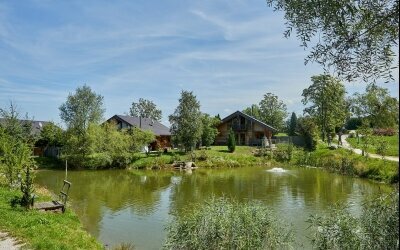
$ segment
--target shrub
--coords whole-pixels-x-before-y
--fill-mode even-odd
[[[353,117],[351,118],[350,118],[346,121],[345,128],[348,130],[355,130],[359,128],[362,124],[362,118]]]
[[[292,232],[273,216],[268,208],[261,204],[256,202],[251,202],[243,204],[223,198],[218,199],[212,198],[200,206],[195,207],[180,217],[175,216],[173,221],[167,227],[167,237],[164,248],[169,249],[265,249],[289,247],[292,241]]]
[[[232,153],[233,152],[235,151],[236,144],[235,137],[234,133],[232,129],[230,129],[228,136],[228,151]]]
[[[289,143],[290,144],[277,144],[277,147],[273,154],[274,159],[278,161],[289,161],[292,159],[293,151],[293,144]]]

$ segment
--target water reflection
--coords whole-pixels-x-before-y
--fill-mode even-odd
[[[86,229],[106,244],[114,245],[120,242],[133,242],[138,249],[156,249],[161,246],[165,235],[163,228],[171,213],[180,214],[193,204],[200,203],[212,196],[224,196],[231,197],[239,201],[254,200],[259,200],[271,208],[287,222],[293,224],[300,242],[304,242],[307,235],[305,221],[310,214],[322,213],[334,203],[355,204],[354,212],[358,211],[364,193],[378,192],[380,185],[368,181],[331,174],[316,169],[298,168],[291,168],[284,172],[267,172],[265,168],[259,167],[251,168],[225,169],[198,169],[190,174],[184,172],[164,171],[133,171],[117,170],[95,171],[69,171],[68,176],[73,185],[71,189],[72,205]],[[36,182],[46,186],[55,192],[59,192],[64,176],[64,171],[40,171],[37,175]]]

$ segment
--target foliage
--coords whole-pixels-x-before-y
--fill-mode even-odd
[[[371,199],[367,199],[363,204],[363,210],[361,216],[358,218],[351,215],[347,208],[339,207],[332,209],[328,215],[322,216],[313,216],[308,220],[314,233],[312,237],[312,241],[315,248],[320,249],[398,249],[399,229],[399,197],[398,190],[389,194],[382,194]]]
[[[374,84],[371,84],[366,87],[366,91],[362,94],[356,93],[354,94],[353,103],[353,112],[357,115],[363,117],[375,128],[392,128],[398,126],[399,122],[399,103],[398,99],[389,95],[388,89],[382,88]]]
[[[65,141],[64,134],[63,130],[52,122],[49,122],[44,125],[42,129],[40,134],[40,138],[37,144],[47,146],[63,146],[63,145]]]
[[[287,115],[287,110],[286,106],[283,102],[279,100],[277,96],[271,93],[266,93],[263,98],[258,105],[253,105],[249,108],[246,108],[243,112],[254,117],[279,130],[283,129],[285,125],[285,119]]]
[[[149,100],[144,99],[140,97],[138,102],[132,102],[132,105],[129,112],[130,116],[139,117],[150,118],[154,120],[160,121],[162,117],[162,112],[159,108],[158,110],[157,107],[155,103]]]
[[[293,112],[292,111],[291,117],[289,122],[288,131],[288,135],[290,136],[294,136],[296,135],[297,121],[297,117],[295,113]]]
[[[77,87],[75,94],[69,94],[66,102],[59,107],[60,112],[60,116],[67,126],[66,141],[66,147],[68,154],[80,154],[82,159],[89,153],[89,149],[87,141],[87,131],[90,124],[98,124],[101,120],[105,111],[103,107],[103,97],[93,92],[89,86],[84,85],[83,87]]]
[[[175,217],[173,221],[167,226],[167,239],[164,248],[167,249],[271,249],[289,247],[292,242],[292,233],[281,222],[276,219],[265,205],[255,202],[251,202],[243,204],[223,198],[218,199],[212,198],[204,203],[201,207],[197,206],[186,212],[183,217]]]
[[[133,128],[126,130],[119,131],[116,125],[110,121],[101,125],[90,124],[85,135],[86,140],[85,143],[87,154],[83,158],[80,154],[73,153],[67,154],[70,152],[68,148],[64,151],[68,152],[64,156],[69,162],[73,166],[95,169],[95,168],[114,167],[126,167],[133,161],[132,153],[141,151],[145,145],[147,145],[155,139],[155,137],[153,133],[149,131],[144,131],[138,128]],[[69,141],[66,146],[74,145],[74,141]],[[75,138],[70,136],[70,140]]]
[[[15,104],[12,101],[8,109],[4,109],[0,108],[0,115],[3,119],[3,121],[0,125],[0,127],[3,127],[5,133],[13,137],[13,139],[26,143],[33,144],[36,140],[35,136],[32,132],[32,121],[26,113],[24,121],[20,119],[20,115]]]
[[[319,75],[311,77],[313,83],[306,89],[304,89],[302,94],[303,98],[302,102],[305,106],[311,102],[311,106],[305,108],[303,113],[309,114],[315,121],[321,130],[322,138],[324,142],[329,132],[334,132],[335,127],[341,127],[343,124],[348,114],[347,103],[345,99],[345,89],[342,83],[334,77],[327,75]]]
[[[215,138],[218,133],[218,129],[216,127],[219,123],[219,121],[215,118],[211,117],[207,114],[203,114],[201,118],[202,122],[202,131],[201,142],[202,146],[206,146],[207,147],[211,146],[214,142]]]
[[[32,164],[31,160],[32,148],[34,141],[33,137],[31,135],[32,123],[28,120],[23,121],[19,120],[19,115],[13,103],[10,103],[9,111],[2,109],[1,108],[0,113],[3,118],[3,125],[0,126],[0,173],[4,174],[10,187],[18,185],[21,173],[24,166]]]
[[[356,117],[351,117],[349,118],[348,118],[345,124],[345,129],[350,130],[355,130],[362,125],[362,118]]]
[[[273,157],[276,161],[281,162],[288,162],[292,159],[294,148],[293,144],[291,143],[287,143],[289,144],[277,144],[277,147],[273,154]]]
[[[313,119],[309,117],[300,117],[297,121],[297,130],[300,135],[305,138],[305,148],[312,151],[316,149],[318,140],[318,127],[315,123]]]
[[[134,127],[127,130],[128,134],[130,135],[130,139],[129,139],[131,144],[130,147],[131,151],[135,152],[139,152],[143,150],[144,146],[148,145],[156,139],[154,134],[152,131],[148,130],[142,130],[138,128]]]
[[[103,249],[102,245],[96,241],[97,240],[84,230],[77,216],[73,213],[71,209],[67,209],[64,214],[50,213],[45,213],[35,210],[26,210],[20,207],[10,207],[10,201],[20,193],[16,190],[12,190],[0,186],[0,224],[2,230],[13,233],[12,235],[26,244],[26,248],[33,249]],[[43,201],[50,201],[51,198],[48,192],[43,192],[43,187],[35,191],[38,195],[38,202]]]
[[[23,172],[24,176],[22,179],[21,186],[22,197],[21,200],[21,206],[23,206],[27,208],[30,208],[33,204],[33,200],[34,198],[32,197],[34,190],[33,185],[33,181],[34,175],[31,171],[31,165],[26,164]]]
[[[232,129],[230,129],[228,135],[227,143],[228,149],[228,151],[232,153],[233,152],[235,151],[236,144],[235,135]]]
[[[268,5],[285,12],[286,26],[285,37],[289,37],[293,31],[300,40],[303,47],[313,46],[310,53],[305,59],[305,63],[314,61],[322,65],[327,71],[331,68],[341,77],[349,81],[361,78],[365,81],[382,77],[388,79],[392,78],[392,65],[395,59],[393,48],[397,48],[399,33],[399,1],[394,0],[384,1],[369,0],[365,1],[330,1],[318,0],[314,1],[302,0],[267,0]]]
[[[381,138],[379,138],[379,139],[375,141],[376,149],[377,154],[381,155],[382,157],[386,156],[386,155],[388,148],[388,143],[385,139]]]
[[[173,114],[169,116],[169,120],[171,124],[171,129],[172,139],[174,143],[182,145],[186,152],[193,150],[201,138],[202,132],[202,124],[200,108],[200,103],[192,93],[194,92],[182,91],[178,106]]]

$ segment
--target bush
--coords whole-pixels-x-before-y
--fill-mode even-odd
[[[274,159],[281,162],[285,161],[289,161],[292,159],[293,151],[293,144],[289,143],[290,144],[277,144],[277,147],[273,154]]]
[[[350,118],[346,121],[345,128],[348,130],[355,130],[359,128],[362,124],[362,118],[353,117],[351,118]]]
[[[235,151],[236,144],[235,137],[234,133],[232,129],[230,129],[228,136],[228,151],[232,153],[233,152]]]
[[[180,217],[175,216],[173,221],[167,227],[167,239],[164,248],[169,249],[265,249],[289,247],[292,241],[292,233],[279,221],[273,217],[270,210],[262,204],[254,202],[243,204],[223,198],[218,199],[214,198],[207,201],[201,206],[196,206]]]

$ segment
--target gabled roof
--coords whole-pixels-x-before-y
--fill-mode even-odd
[[[240,111],[237,111],[226,117],[221,120],[222,122],[226,122],[232,119],[237,116],[242,116],[248,120],[252,121],[255,123],[259,124],[259,125],[264,127],[270,130],[277,132],[278,130],[275,128],[255,118]]]
[[[45,125],[49,123],[48,121],[43,121],[25,120],[17,120],[22,124],[27,124],[31,123],[32,125],[32,129],[31,133],[34,135],[39,135],[42,129]],[[0,125],[6,123],[6,119],[4,118],[0,118]]]
[[[140,128],[144,130],[150,130],[156,135],[171,135],[170,130],[170,129],[156,120],[151,119],[149,118],[145,118],[135,117],[123,115],[114,115],[114,116],[107,120],[108,121],[114,119],[124,122],[131,126],[136,126],[134,127]]]

